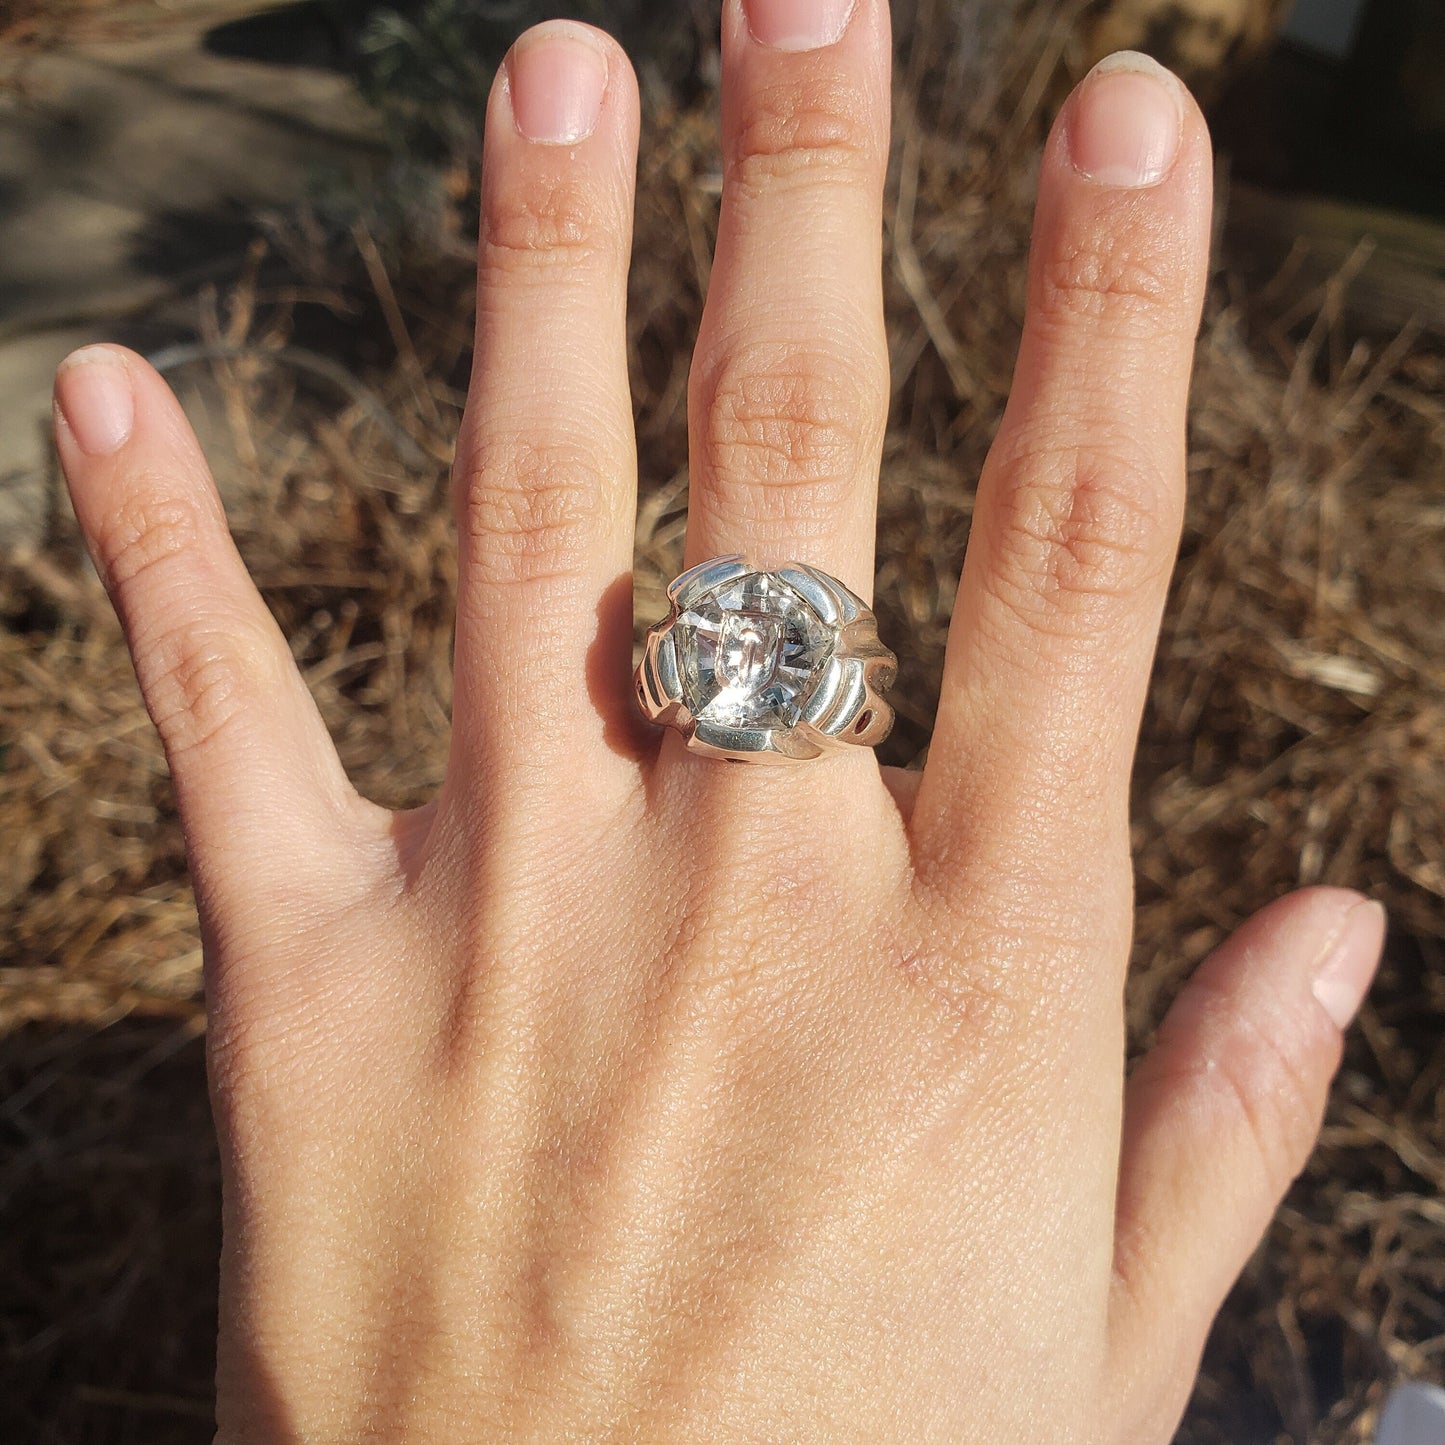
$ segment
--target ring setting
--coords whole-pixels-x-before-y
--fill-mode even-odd
[[[678,729],[692,750],[712,757],[751,762],[802,762],[853,746],[876,747],[891,731],[895,714],[884,697],[897,675],[897,657],[880,642],[874,612],[841,582],[816,568],[794,563],[772,570],[758,568],[739,555],[708,561],[682,574],[669,586],[670,614],[650,630],[635,678],[641,710],[654,723]]]

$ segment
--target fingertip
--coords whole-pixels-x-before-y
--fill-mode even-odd
[[[577,43],[591,48],[607,63],[609,76],[615,68],[621,70],[631,68],[624,47],[610,32],[599,26],[575,19],[555,18],[541,21],[524,29],[513,43],[504,60],[504,68],[510,67],[519,54],[537,46],[554,43]]]
[[[828,48],[842,39],[849,27],[857,7],[857,0],[741,0],[741,11],[750,39],[765,48],[787,52],[805,52]]]
[[[1073,174],[1103,189],[1146,190],[1159,186],[1175,172],[1186,153],[1208,143],[1207,125],[1189,90],[1175,74],[1149,56],[1139,52],[1120,51],[1103,58],[1079,83],[1062,109],[1056,129],[1057,148]]]
[[[1291,1015],[1307,1037],[1315,1038],[1323,1049],[1327,1039],[1347,1029],[1359,1010],[1379,962],[1386,928],[1385,909],[1355,890],[1317,885],[1278,898],[1247,919],[1200,966],[1195,978],[1205,986],[1197,991],[1187,988],[1163,1028],[1167,1034],[1194,1023],[1196,1007],[1212,1007],[1219,999],[1239,997],[1237,1006],[1275,1013],[1281,1027]]]
[[[1076,86],[1057,115],[1047,147],[1040,179],[1040,216],[1080,217],[1118,231],[1139,221],[1145,225],[1136,238],[1147,246],[1151,239],[1150,217],[1172,218],[1173,225],[1193,228],[1176,232],[1170,243],[1193,259],[1197,237],[1205,238],[1213,186],[1213,150],[1208,124],[1187,86],[1171,71],[1141,52],[1118,52],[1099,62]]]
[[[598,126],[609,80],[610,57],[588,28],[565,21],[552,21],[533,28],[520,38],[506,59],[507,90],[517,131],[527,140],[546,145],[575,145],[590,136]]]
[[[61,376],[75,368],[98,362],[114,364],[128,367],[132,360],[137,359],[136,354],[127,348],[116,343],[101,342],[86,344],[72,351],[57,366],[57,376]]]
[[[57,369],[54,390],[57,437],[64,456],[70,442],[84,456],[99,458],[112,456],[124,447],[134,432],[136,403],[130,353],[123,348],[108,344],[95,344],[78,349],[65,358]]]
[[[1358,1013],[1376,973],[1382,954],[1387,926],[1386,911],[1380,903],[1359,898],[1345,911],[1333,941],[1315,967],[1311,988],[1316,999],[1339,1031],[1348,1029]]]
[[[1124,52],[1100,63],[1082,83],[1069,106],[1064,126],[1065,150],[1076,172],[1099,185],[1139,190],[1159,184],[1173,167],[1182,141],[1184,115],[1180,87],[1171,74],[1145,56]]]
[[[509,112],[515,134],[526,143],[563,149],[583,145],[602,128],[610,112],[619,109],[629,118],[638,109],[636,76],[623,48],[609,33],[581,21],[549,20],[528,29],[515,41],[498,72],[494,99]]]
[[[785,66],[808,65],[812,56],[826,64],[836,61],[839,52],[891,54],[892,9],[886,0],[727,0],[722,9],[722,33],[725,53],[736,59],[749,50],[765,61],[771,59]]]
[[[1328,885],[1317,885],[1296,890],[1271,901],[1248,918],[1231,936],[1231,941],[1252,949],[1273,942],[1278,935],[1306,934],[1327,940],[1335,934],[1352,911],[1370,900],[1356,890]]]

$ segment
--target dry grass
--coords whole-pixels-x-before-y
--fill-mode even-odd
[[[84,40],[115,33],[116,21],[133,22],[136,16],[149,14],[154,17],[165,13],[151,0],[86,0],[5,0],[0,6],[0,59],[21,62],[27,55],[80,39]]]
[[[1137,768],[1135,818],[1140,908],[1129,1016],[1140,1044],[1188,968],[1248,912],[1295,884],[1325,881],[1363,886],[1389,904],[1394,922],[1385,973],[1350,1047],[1321,1148],[1224,1314],[1183,1441],[1366,1442],[1383,1392],[1401,1374],[1440,1379],[1445,1346],[1445,634],[1445,357],[1427,340],[1349,335],[1336,288],[1309,296],[1237,297],[1224,258],[1199,348],[1188,521]],[[113,622],[66,528],[45,553],[0,568],[0,832],[0,1255],[0,1437],[31,1441],[202,1441],[207,1431],[218,1178],[203,1096],[199,946],[171,793]],[[899,129],[889,230],[889,301],[896,388],[880,519],[879,607],[905,661],[892,761],[915,762],[925,750],[977,472],[1004,399],[1019,327],[1033,157],[1071,33],[1049,5],[1024,8],[1014,42],[925,16],[903,41]],[[251,483],[233,516],[243,550],[288,632],[357,782],[388,804],[421,800],[438,782],[445,749],[453,564],[444,479],[469,346],[464,268],[441,261],[400,295],[400,360],[367,378],[434,466],[406,469],[369,411],[278,410],[290,394],[285,362],[216,362],[213,377]],[[631,341],[644,479],[637,573],[639,616],[649,616],[678,560],[686,500],[685,375],[715,226],[717,150],[710,110],[673,114],[654,102],[643,162]],[[215,339],[277,345],[303,321],[261,273],[241,281]],[[386,320],[364,242],[356,256],[310,253],[297,278]]]

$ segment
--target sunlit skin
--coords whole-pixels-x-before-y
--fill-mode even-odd
[[[1274,903],[1205,963],[1126,1082],[1122,996],[1131,925],[1127,781],[1184,500],[1185,408],[1209,239],[1211,155],[1202,115],[1170,77],[1128,56],[1088,78],[1062,110],[1042,162],[1026,328],[1007,414],[979,484],[933,743],[922,775],[881,771],[869,749],[773,770],[717,763],[637,721],[626,621],[598,637],[599,605],[630,572],[636,487],[624,311],[639,115],[635,77],[618,45],[586,27],[551,23],[522,38],[499,73],[486,123],[475,370],[453,478],[460,551],[453,746],[445,787],[427,809],[394,818],[354,794],[280,633],[242,567],[195,439],[161,378],[119,347],[87,348],[57,378],[57,438],[81,526],[118,611],[175,779],[206,940],[211,1079],[225,1167],[218,1437],[224,1442],[495,1441],[1166,1442],[1181,1416],[1211,1317],[1312,1146],[1342,1038],[1378,960],[1384,915],[1351,892],[1315,889]],[[725,181],[717,253],[692,375],[689,564],[728,553],[815,565],[869,597],[888,373],[880,270],[891,56],[885,0],[727,0],[723,33]]]

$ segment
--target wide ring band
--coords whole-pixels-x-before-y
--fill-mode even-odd
[[[651,629],[636,674],[636,692],[644,714],[656,724],[677,728],[693,751],[714,757],[747,762],[803,762],[852,746],[878,746],[891,732],[895,714],[884,697],[897,675],[897,657],[880,642],[874,612],[841,582],[816,568],[794,563],[767,571],[733,556],[708,561],[682,574],[669,587],[670,615]]]

